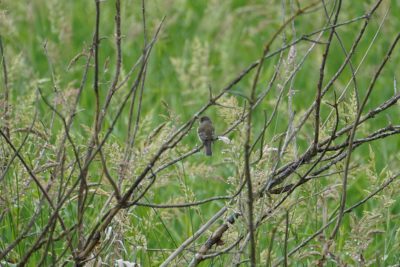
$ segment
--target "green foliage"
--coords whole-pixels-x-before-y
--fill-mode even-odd
[[[167,18],[148,62],[139,127],[130,159],[123,158],[127,145],[129,108],[125,109],[102,150],[111,177],[125,177],[118,185],[122,192],[126,191],[171,134],[204,105],[246,67],[260,58],[265,44],[285,19],[290,17],[290,1],[244,1],[234,0],[216,1],[155,0],[146,2],[147,40],[151,39],[163,16]],[[18,148],[22,144],[20,154],[45,186],[52,185],[49,195],[58,203],[57,194],[65,183],[69,189],[78,179],[79,169],[75,160],[73,145],[82,157],[88,148],[95,118],[95,105],[93,89],[93,68],[91,68],[75,114],[71,114],[91,45],[95,20],[94,1],[25,1],[5,0],[0,3],[0,32],[3,39],[11,95],[9,119],[13,144]],[[138,206],[119,212],[107,229],[102,241],[101,262],[112,266],[118,258],[138,263],[144,266],[155,266],[165,260],[171,252],[189,237],[224,205],[229,205],[229,214],[238,210],[246,212],[246,193],[242,190],[236,202],[216,201],[194,207],[175,209],[160,209]],[[261,132],[266,120],[272,119],[266,132],[263,145],[257,144],[251,157],[254,188],[259,188],[273,171],[289,120],[288,87],[293,91],[293,110],[295,124],[314,100],[324,45],[313,50],[292,80],[291,74],[310,46],[311,42],[300,42],[294,51],[285,50],[282,54],[266,61],[255,93],[263,93],[280,60],[284,60],[274,86],[254,112],[252,137],[256,138]],[[233,195],[243,182],[243,149],[246,127],[241,123],[230,135],[231,145],[216,141],[212,158],[197,153],[160,172],[154,181],[146,178],[139,186],[138,193],[151,186],[141,203],[189,203],[215,196]],[[398,180],[382,192],[347,216],[330,250],[331,256],[327,263],[333,265],[387,266],[398,264],[400,247],[399,184]],[[285,213],[289,212],[290,230],[287,242],[289,251],[328,222],[336,213],[340,199],[343,164],[339,162],[331,168],[332,176],[316,178],[298,188],[257,231],[257,254],[261,263],[266,264],[268,254],[273,263],[282,258],[285,241]],[[21,234],[25,237],[8,255],[0,264],[6,266],[19,262],[48,222],[51,210],[19,160],[15,158],[0,185],[0,252]],[[394,136],[359,147],[353,154],[348,189],[348,207],[364,198],[398,170],[400,137]],[[377,14],[372,17],[366,35],[352,61],[353,66],[362,65],[356,78],[361,100],[364,96],[371,77],[400,27],[398,18],[399,1],[384,1]],[[114,188],[107,178],[98,154],[88,172],[87,211],[84,216],[84,233],[88,234],[107,210],[117,203],[112,194]],[[122,1],[122,79],[126,77],[143,50],[142,10],[138,1]],[[101,1],[100,84],[100,97],[103,104],[115,70],[116,53],[114,45],[114,1]],[[213,120],[218,135],[239,119],[246,106],[253,75],[248,75],[206,112]],[[339,98],[339,129],[353,122],[357,112],[357,101],[350,67],[346,67],[333,88],[339,95],[350,82],[349,90]],[[295,33],[289,26],[272,46],[273,51],[303,35],[324,27],[326,22],[322,8],[294,20]],[[393,79],[398,76],[400,57],[398,49],[379,79],[365,110],[374,108],[393,95]],[[314,265],[327,254],[325,249],[333,225],[326,229],[305,248],[289,258],[290,265]],[[66,130],[59,117],[50,110],[36,90],[41,87],[44,97],[67,119],[75,117],[70,132],[74,145],[68,141],[62,159],[69,172],[52,177],[59,145]],[[310,118],[281,158],[280,166],[296,160],[312,141],[314,119]],[[162,155],[153,168],[157,169],[193,149],[199,142],[194,127],[175,148]],[[355,138],[361,138],[389,124],[400,124],[398,105],[380,114],[374,123],[362,123]],[[320,133],[321,141],[330,137],[335,123],[333,104],[336,96],[330,92],[321,108],[322,119]],[[104,137],[134,79],[132,77],[113,97],[99,138]],[[374,1],[344,1],[340,21],[346,21],[364,14]],[[326,68],[326,83],[336,72],[346,56],[338,41],[334,39]],[[74,190],[60,211],[68,230],[76,225],[78,191]],[[246,233],[247,220],[241,216],[222,239],[227,246]],[[261,216],[281,200],[282,194],[266,196],[255,201],[255,214]],[[348,52],[362,21],[337,29]],[[60,261],[71,260],[66,240],[59,238],[51,245],[55,255],[67,251]],[[1,165],[9,161],[13,152],[4,140],[0,138]],[[211,262],[214,266],[225,266],[232,262],[229,254],[218,257]],[[37,250],[28,261],[28,266],[37,266],[43,257],[42,250]],[[195,251],[212,234],[209,230],[189,249]],[[24,229],[39,207],[43,209],[34,221],[34,226],[25,234]],[[51,255],[45,255],[44,265],[52,265],[56,259]],[[293,174],[283,185],[297,182],[298,177]],[[54,239],[63,232],[58,224],[54,230]],[[381,31],[377,28],[387,12],[387,16]],[[333,145],[339,145],[346,136],[335,141]],[[72,245],[77,246],[77,237],[73,236]],[[273,109],[280,100],[275,118]],[[303,173],[308,168],[302,166],[297,172]],[[304,6],[312,2],[307,0],[299,3]],[[282,13],[282,2],[286,7],[286,13]],[[194,255],[189,250],[187,261]],[[334,156],[335,150],[325,156]],[[1,127],[6,124],[2,116]],[[375,32],[378,38],[373,42]]]

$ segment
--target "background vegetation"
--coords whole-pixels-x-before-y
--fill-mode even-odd
[[[20,1],[2,0],[0,4],[0,32],[2,44],[1,138],[0,215],[0,265],[11,266],[17,265],[38,266],[85,264],[114,265],[119,260],[157,267],[222,208],[227,210],[172,261],[171,266],[194,264],[196,254],[212,255],[207,259],[199,258],[200,266],[251,265],[252,244],[249,240],[248,189],[245,169],[249,165],[254,192],[264,192],[254,199],[255,246],[256,262],[261,265],[394,266],[400,262],[400,190],[398,178],[400,154],[398,91],[400,52],[396,46],[375,83],[371,95],[367,94],[371,81],[399,33],[400,1],[294,1],[228,0],[190,1],[180,0],[120,1],[122,63],[119,69],[116,39],[116,0],[100,1],[99,44],[95,45],[96,1],[71,1],[49,0]],[[315,101],[322,63],[325,58],[323,87],[332,79],[349,54],[358,34],[367,20],[368,24],[354,54],[322,100],[320,113],[319,140],[328,140],[335,131],[335,111],[340,114],[337,123],[338,131],[356,121],[359,104],[368,97],[362,116],[389,100],[395,102],[358,127],[354,139],[360,140],[389,127],[377,140],[366,140],[352,153],[347,184],[346,208],[361,204],[344,215],[337,234],[333,234],[341,205],[345,159],[337,162],[319,176],[308,171],[312,165],[315,171],[332,162],[336,153],[345,153],[347,148],[319,154],[300,166],[276,188],[283,188],[312,177],[307,183],[279,192],[261,190],[273,180],[276,170],[300,159],[313,143],[315,132],[315,112],[302,124],[302,116]],[[232,143],[216,141],[210,159],[203,154],[196,134],[198,110],[212,118],[218,135],[233,127],[227,135]],[[98,86],[100,106],[104,105],[118,68],[120,72],[118,85],[100,127],[96,130],[96,119],[99,114],[94,87]],[[124,204],[118,198],[112,179],[123,197],[166,142],[170,145],[150,168]],[[253,85],[256,98],[265,94],[251,113],[251,156],[246,157],[246,112],[253,104],[251,97]],[[202,244],[228,219],[236,218],[227,231],[202,254]],[[257,83],[253,82],[258,68],[254,66],[243,77],[239,75],[262,57],[266,45],[281,28],[268,52]],[[97,237],[94,230],[116,205],[120,208]],[[282,151],[286,135],[295,124],[303,126]],[[203,204],[169,208],[155,205],[193,203],[209,198],[216,198]],[[346,144],[352,135],[350,131],[332,141],[331,146]],[[296,247],[334,218],[333,222],[300,249]],[[57,217],[38,184],[42,184],[55,207],[62,202]],[[340,4],[336,33],[329,42],[331,25]],[[89,154],[93,156],[84,178],[80,164],[84,165]],[[225,92],[224,88],[237,77],[241,77],[238,83]],[[94,245],[86,255],[80,254],[92,240]],[[96,148],[104,137],[106,142],[92,155],[91,147]],[[174,133],[179,133],[173,144],[167,142]],[[218,96],[220,91],[225,93],[214,103],[209,98]],[[375,190],[388,181],[387,187],[375,194]],[[377,2],[378,7],[371,17],[367,16]],[[327,57],[323,55],[328,43],[331,47]],[[63,121],[72,123],[68,132]],[[195,123],[178,132],[189,121]],[[369,196],[373,196],[364,203],[359,202]],[[120,115],[121,103],[126,103]]]

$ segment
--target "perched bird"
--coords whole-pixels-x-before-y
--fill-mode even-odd
[[[214,128],[210,118],[206,116],[202,116],[200,119],[200,124],[198,128],[198,134],[199,138],[202,142],[204,145],[205,149],[205,153],[208,157],[212,155],[212,149],[211,147],[213,142],[215,138],[214,133]]]

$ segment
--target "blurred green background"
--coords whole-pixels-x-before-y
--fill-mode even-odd
[[[284,21],[293,14],[297,1],[226,0],[191,1],[183,0],[150,0],[146,2],[147,41],[152,39],[156,29],[165,16],[165,21],[150,58],[143,95],[143,107],[137,143],[138,154],[142,155],[147,138],[155,127],[167,121],[171,131],[188,119],[209,100],[209,88],[216,94],[242,71],[261,56],[264,45]],[[0,4],[0,28],[9,74],[11,97],[12,128],[28,127],[33,115],[36,88],[40,87],[49,99],[55,100],[54,85],[65,99],[56,106],[65,114],[81,81],[86,57],[76,57],[83,52],[87,52],[92,42],[95,18],[95,1],[34,0],[30,1],[2,0]],[[102,258],[106,262],[118,258],[140,262],[144,266],[157,265],[171,252],[145,250],[158,248],[175,249],[226,203],[219,201],[193,208],[174,210],[156,210],[142,207],[130,209],[117,217],[113,228],[120,242],[114,242],[115,248],[107,247],[109,258]],[[218,195],[228,195],[235,192],[238,181],[237,170],[241,168],[235,160],[242,159],[240,130],[228,136],[236,142],[233,148],[221,143],[216,143],[212,159],[198,153],[159,175],[146,200],[153,203],[188,202]],[[362,254],[369,266],[389,266],[399,262],[399,189],[391,188],[389,192],[375,198],[346,218],[335,250],[342,260],[352,266],[360,264],[354,255],[359,255],[355,237],[368,236]],[[356,78],[362,99],[370,80],[400,28],[400,1],[385,0],[371,19],[365,35],[352,59],[355,68],[363,61]],[[358,148],[353,156],[356,171],[352,172],[349,187],[348,203],[354,203],[378,186],[388,172],[394,173],[399,170],[400,137],[394,136]],[[301,189],[293,198],[305,198],[291,213],[295,219],[289,246],[292,248],[322,225],[322,202],[327,201],[327,206],[331,212],[337,207],[340,175],[313,182]],[[126,75],[142,53],[144,48],[141,1],[121,1],[123,66],[122,77]],[[318,44],[308,56],[293,81],[293,109],[297,120],[314,100],[324,45]],[[115,70],[114,21],[114,0],[101,1],[100,53],[100,93],[104,100]],[[94,118],[95,106],[93,87],[93,69],[90,70],[71,132],[79,147],[84,151]],[[232,89],[234,93],[223,98],[223,104],[236,106],[235,110],[215,105],[206,113],[213,119],[217,132],[223,132],[240,112],[244,102],[240,95],[249,95],[253,72]],[[323,8],[319,5],[297,19],[275,41],[271,50],[275,51],[283,45],[324,27],[327,23]],[[21,197],[18,209],[0,222],[1,250],[18,235],[24,222],[31,216],[32,200],[39,193],[33,190]],[[400,52],[397,47],[376,85],[365,110],[376,107],[395,93],[395,81],[399,79]],[[127,108],[118,122],[106,148],[113,173],[117,173],[117,164],[125,144],[129,113]],[[255,111],[253,135],[259,134],[264,122],[264,111],[270,116],[282,85],[287,77],[284,65],[271,92]],[[277,114],[266,133],[265,143],[276,148],[280,143],[272,138],[287,129],[287,94],[285,92]],[[48,133],[53,146],[63,129],[61,123],[57,118],[51,127],[52,115],[43,102],[39,101],[41,130]],[[339,22],[343,22],[362,16],[376,1],[343,1]],[[378,116],[359,133],[359,137],[392,123],[399,124],[399,107],[396,105]],[[15,166],[3,182],[1,195],[20,195],[18,184],[23,187],[26,175]],[[334,38],[327,62],[325,83],[333,76],[346,56],[339,44],[338,39]],[[365,20],[360,20],[337,29],[347,53]],[[258,257],[263,264],[271,232],[279,220],[278,216],[260,228]],[[92,226],[107,196],[96,193],[91,200],[87,217],[87,231]],[[265,61],[257,91],[261,92],[266,86],[277,65],[279,55]],[[317,240],[305,252],[293,257],[293,265],[311,265],[318,256],[309,252],[322,250]],[[309,120],[300,133],[297,142],[300,155],[308,147],[313,135],[313,120]],[[188,151],[199,143],[194,129],[168,157],[174,158]],[[118,105],[134,80],[134,75],[126,86],[122,87],[112,102],[104,127],[104,133],[117,111]],[[347,67],[332,88],[339,94],[351,79],[351,69]],[[279,228],[272,254],[275,260],[282,255],[284,230]],[[12,252],[11,258],[18,259],[35,237],[34,232]],[[344,94],[343,113],[348,113],[354,103],[353,86]],[[299,63],[312,42],[302,41],[297,45],[295,62]],[[33,163],[38,149],[32,139],[24,154]],[[226,266],[228,257],[219,257],[202,265]],[[74,203],[63,214],[71,226],[74,221]],[[322,105],[322,113],[324,120],[332,109],[327,105]],[[327,189],[331,184],[333,193],[324,197],[317,193]],[[35,266],[41,255],[37,252],[29,263]],[[239,222],[235,231],[244,233],[244,222]],[[98,182],[100,178],[95,171],[90,176],[92,182]],[[37,222],[37,231],[47,222],[44,215],[43,220]],[[190,248],[195,251],[209,233]],[[308,6],[312,1],[298,1],[301,7]],[[333,102],[333,93],[326,95],[326,102]],[[287,60],[289,50],[285,50],[281,56]],[[326,1],[330,11],[334,1]],[[55,159],[50,152],[45,160]],[[12,203],[12,197],[7,196],[7,203]],[[329,33],[325,33],[321,40],[326,40]],[[57,250],[64,248],[61,241]],[[342,127],[347,118],[341,118]],[[48,172],[42,179],[48,179]],[[375,229],[376,233],[366,234]],[[103,186],[105,193],[109,187]]]

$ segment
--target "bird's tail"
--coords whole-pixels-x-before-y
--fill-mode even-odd
[[[211,156],[212,154],[212,147],[211,149],[212,142],[210,141],[206,141],[204,144],[205,149],[205,153],[207,156]]]

